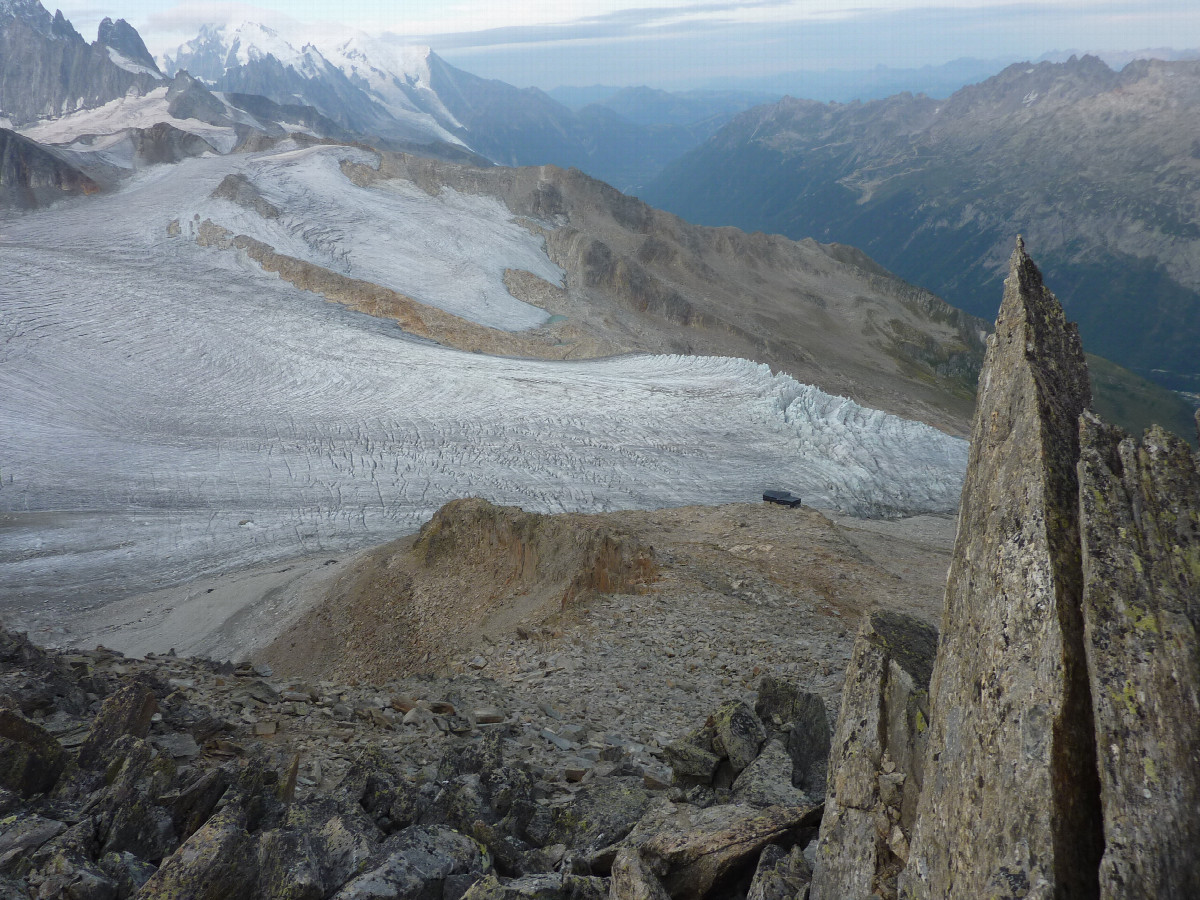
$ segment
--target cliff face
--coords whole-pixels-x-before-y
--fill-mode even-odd
[[[88,44],[59,12],[53,17],[35,0],[15,0],[6,4],[0,2],[0,115],[19,126],[41,117],[62,115],[80,109],[100,106],[133,90],[143,94],[161,82],[161,77],[141,60],[125,58],[126,68],[116,62],[108,46],[100,41]],[[125,51],[139,55],[137,47],[145,48],[135,30],[122,20],[106,28],[106,35],[118,45],[112,48],[121,58]]]
[[[1200,839],[1200,646],[1200,474],[1187,444],[1153,427],[1140,442],[1088,415],[1082,424],[1083,451],[1079,466],[1084,589],[1083,602],[1092,703],[1095,718],[1104,819],[1105,851],[1100,870],[1103,897],[1200,897],[1200,866],[1193,855]]]
[[[860,634],[846,683],[812,892],[813,900],[876,895],[887,898],[1200,897],[1200,868],[1194,858],[1200,830],[1200,472],[1189,445],[1154,426],[1140,443],[1088,413],[1087,373],[1078,337],[1018,239],[994,336],[989,339],[929,701],[929,729],[891,717],[887,729],[876,723],[895,700],[881,674],[888,670],[872,628]],[[915,815],[886,805],[883,794],[898,773],[906,792],[919,794]],[[925,747],[923,765],[883,760],[878,744]]]

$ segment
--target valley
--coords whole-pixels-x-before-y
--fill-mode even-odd
[[[1200,276],[1196,227],[1200,172],[1196,151],[1200,137],[1192,111],[1200,98],[1200,62],[1141,60],[1116,72],[1092,55],[1060,63],[1016,64],[943,100],[907,93],[865,103],[829,104],[790,98],[743,113],[710,140],[674,163],[639,195],[691,221],[852,244],[895,273],[979,317],[992,318],[1009,246],[1018,232],[1035,247],[1069,315],[1079,322],[1088,349],[1168,389],[1196,393]],[[1170,418],[1173,431],[1190,440],[1191,405],[1176,399]]]

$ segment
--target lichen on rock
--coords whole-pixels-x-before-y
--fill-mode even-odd
[[[1095,716],[1106,846],[1100,869],[1101,897],[1200,897],[1200,869],[1193,854],[1200,843],[1200,624],[1200,471],[1186,443],[1154,426],[1140,442],[1086,413],[1081,422],[1080,497],[1084,587],[1083,603],[1092,704]]]

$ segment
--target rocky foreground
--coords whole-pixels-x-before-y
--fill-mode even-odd
[[[4,633],[0,649],[0,898],[682,898],[1105,897],[1200,897],[1200,589],[1200,464],[1186,444],[1152,428],[1140,444],[1088,414],[1087,376],[1077,335],[1018,243],[995,336],[990,340],[940,635],[922,620],[880,607],[866,614],[854,644],[833,729],[821,693],[716,648],[687,661],[687,676],[725,654],[718,682],[729,691],[682,724],[673,709],[663,709],[661,727],[605,730],[568,696],[549,702],[526,684],[605,665],[604,659],[556,651],[505,681],[483,674],[538,655],[501,644],[466,660],[462,673],[372,683],[274,675],[268,668],[162,656],[135,661],[109,651],[54,653]],[[570,573],[650,577],[661,558],[593,533],[578,545],[585,565],[564,570],[547,598],[603,588]],[[463,521],[470,536],[513,526],[490,509],[471,506],[468,516],[430,526],[414,546],[429,558]],[[521,522],[524,538],[502,544],[512,582],[555,540],[538,521]],[[633,625],[640,597],[620,594],[591,608]],[[408,585],[409,599],[435,608],[450,595]],[[344,612],[360,614],[373,596],[359,585]],[[382,573],[405,562],[394,547],[373,561]],[[318,621],[296,637],[300,647],[317,647]],[[767,605],[759,619],[778,626],[785,616]]]

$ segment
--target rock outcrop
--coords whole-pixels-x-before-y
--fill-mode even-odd
[[[129,62],[155,73],[160,73],[157,64],[137,31],[125,19],[119,19],[114,22],[111,18],[105,17],[98,26],[97,43],[113,49]]]
[[[1083,576],[1083,604],[1092,705],[1095,718],[1105,842],[1100,871],[1101,897],[1200,897],[1200,866],[1194,854],[1200,842],[1200,472],[1187,444],[1155,427],[1139,442],[1087,414],[1081,424],[1083,451],[1079,465]]]
[[[750,892],[759,900],[787,900],[805,888],[810,873],[802,849],[814,838],[822,806],[806,801],[762,807],[672,788],[639,758],[656,748],[617,746],[607,734],[602,753],[565,738],[528,747],[522,738],[542,711],[513,708],[512,696],[494,699],[512,711],[470,712],[460,694],[498,686],[476,675],[450,682],[420,676],[387,686],[277,681],[263,668],[164,655],[134,661],[106,649],[70,654],[45,651],[0,628],[0,898],[43,897],[244,900],[411,897],[567,900],[733,897]],[[745,755],[756,747],[760,725],[744,703],[714,713],[714,732],[746,731]],[[398,692],[419,689],[457,699],[419,700]],[[781,752],[778,766],[787,780],[791,759]]]
[[[932,681],[933,632],[897,616],[871,616],[860,631],[846,679],[811,890],[813,900],[857,898],[1191,897],[1200,895],[1200,869],[1194,855],[1200,833],[1200,464],[1187,444],[1154,426],[1140,444],[1088,412],[1088,380],[1079,340],[1018,238],[995,335],[989,343]]]
[[[929,715],[929,683],[937,648],[937,630],[918,620],[895,613],[877,612],[867,616],[861,628],[847,672],[842,705],[834,737],[827,794],[813,876],[811,900],[838,900],[873,896],[896,897],[896,880],[907,859],[923,774]]]
[[[95,193],[100,190],[100,185],[87,175],[58,155],[51,149],[8,129],[0,128],[0,207],[10,206],[20,209],[32,209],[64,197]]]
[[[902,888],[912,897],[1094,896],[1102,844],[1094,736],[1084,648],[1076,463],[1079,457],[1078,417],[1090,401],[1087,372],[1079,337],[1017,239],[995,332],[988,340],[955,547],[948,578],[940,646],[931,684],[931,727],[923,788]]]

